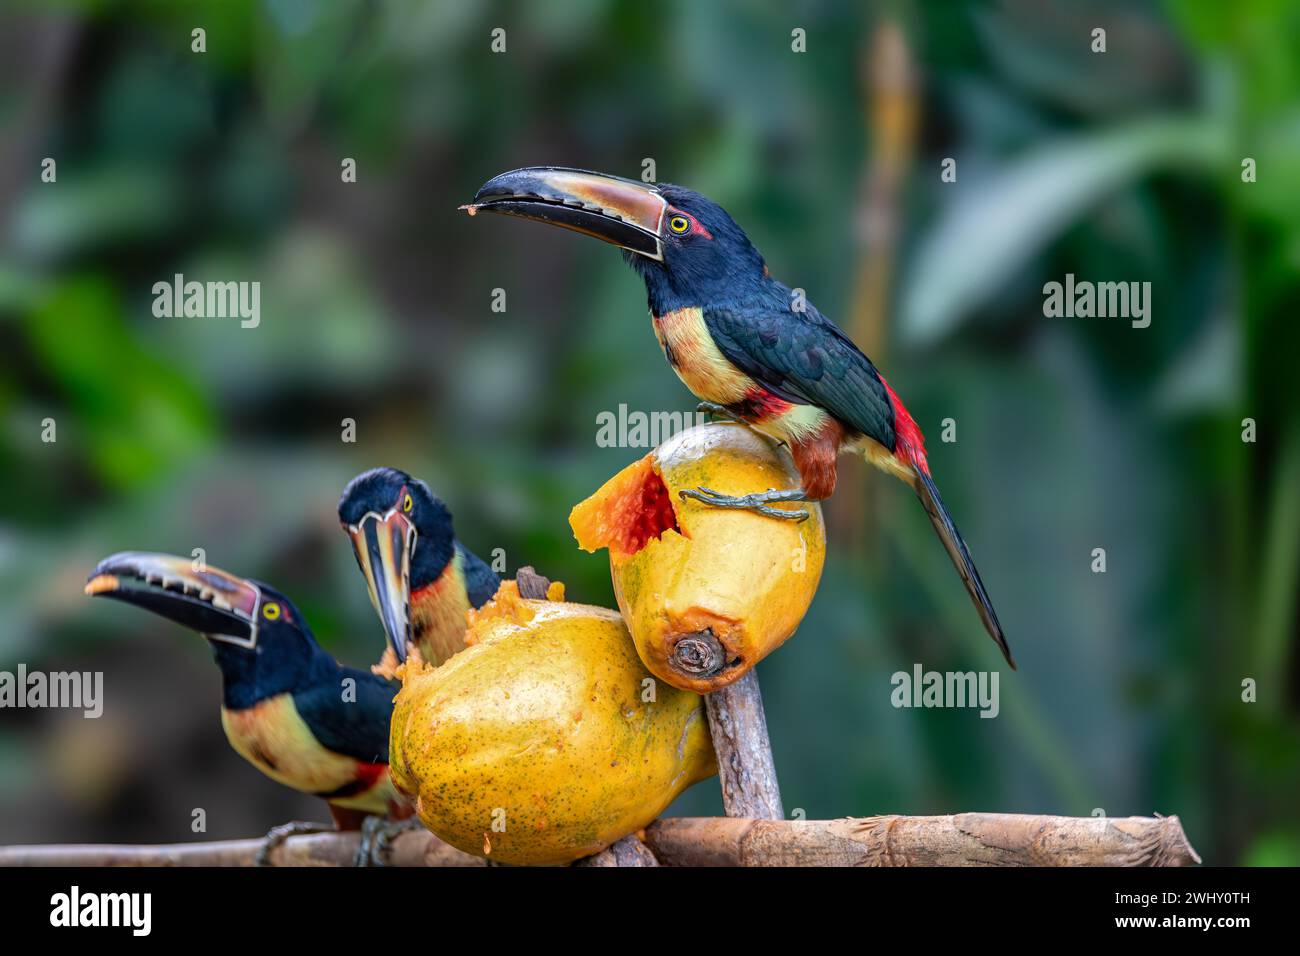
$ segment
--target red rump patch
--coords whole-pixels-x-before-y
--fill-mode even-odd
[[[834,418],[829,418],[815,435],[790,445],[790,451],[801,476],[801,486],[812,500],[823,500],[831,496],[837,483],[837,456],[844,437],[844,427]]]
[[[879,377],[886,390],[894,411],[896,438],[894,452],[926,475],[930,473],[925,451],[923,435],[917,424],[883,376]]]

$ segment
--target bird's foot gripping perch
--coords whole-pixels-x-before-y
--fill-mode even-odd
[[[361,839],[352,865],[359,867],[383,867],[389,865],[389,854],[393,841],[403,833],[413,830],[421,830],[425,827],[418,817],[412,816],[405,819],[395,821],[379,816],[371,816],[366,818],[361,827]]]
[[[299,835],[303,835],[333,831],[335,827],[326,824],[304,821],[293,821],[274,827],[268,831],[264,839],[255,859],[255,865],[259,867],[271,866],[270,858],[272,853],[290,837]]]
[[[702,401],[697,404],[696,412],[707,414],[716,419],[720,419],[733,422],[740,424],[748,424],[745,420],[734,414],[724,406],[713,402],[706,401]]]
[[[779,519],[803,521],[809,517],[809,512],[803,509],[789,510],[771,507],[773,503],[810,501],[806,492],[802,488],[785,490],[771,489],[762,493],[754,493],[738,496],[726,495],[706,487],[700,487],[695,489],[683,489],[678,494],[683,498],[691,498],[711,507],[753,511],[766,516]]]

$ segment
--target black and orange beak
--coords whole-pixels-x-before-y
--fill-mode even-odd
[[[581,170],[558,167],[526,167],[498,175],[483,185],[476,194],[472,203],[462,207],[472,216],[481,210],[541,221],[592,236],[654,260],[663,261],[663,225],[668,202],[655,186],[637,181]]]
[[[370,511],[354,526],[345,526],[360,568],[366,580],[370,598],[382,622],[387,639],[399,661],[405,661],[410,638],[410,566],[417,536],[415,527],[405,514],[395,508],[382,515]]]
[[[249,649],[256,647],[262,592],[256,583],[215,568],[198,565],[191,559],[165,554],[141,552],[121,552],[105,559],[96,567],[84,589],[87,595],[108,597],[141,607],[214,640],[224,641]]]

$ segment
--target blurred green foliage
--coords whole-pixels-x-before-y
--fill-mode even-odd
[[[380,463],[420,473],[452,504],[465,543],[564,580],[575,599],[613,604],[606,564],[572,545],[567,510],[641,451],[596,447],[596,414],[613,409],[690,409],[694,402],[655,353],[640,282],[608,247],[525,224],[467,219],[456,210],[489,175],[523,164],[568,164],[638,177],[648,156],[661,179],[690,185],[723,203],[764,251],[774,272],[849,327],[870,191],[863,187],[881,132],[866,105],[874,36],[897,24],[917,79],[907,90],[920,124],[900,192],[893,296],[876,358],[930,437],[932,467],[976,554],[1022,668],[1002,675],[1002,715],[893,709],[889,676],[899,669],[992,669],[998,660],[909,492],[874,475],[867,546],[845,541],[840,501],[831,503],[833,556],[802,632],[760,668],[786,805],[814,817],[975,810],[1181,815],[1192,841],[1210,863],[1300,864],[1300,667],[1296,653],[1300,567],[1300,393],[1294,380],[1300,281],[1300,8],[1283,0],[1238,4],[1187,2],[716,3],[220,0],[153,2],[11,5],[0,21],[0,482],[0,667],[104,668],[109,708],[101,722],[0,713],[0,841],[187,838],[191,806],[207,807],[211,836],[234,835],[318,808],[267,783],[223,746],[215,677],[200,642],[128,608],[89,606],[79,588],[98,557],[123,548],[205,552],[213,564],[270,581],[294,597],[329,648],[353,664],[377,656],[383,641],[333,514],[349,476]],[[153,317],[151,286],[176,274],[262,282],[262,323]],[[1154,322],[1043,318],[1041,286],[1070,272],[1085,280],[1152,282]],[[719,812],[708,783],[679,800],[679,812]],[[957,158],[958,182],[940,182],[942,158]],[[957,419],[957,443],[936,440],[946,417]],[[357,159],[358,182],[340,182],[342,158]],[[807,30],[807,54],[790,52],[792,28]],[[57,159],[57,183],[40,182],[42,158]],[[507,30],[507,53],[489,51],[492,28]],[[1108,573],[1090,572],[1094,547],[1108,551]],[[1258,182],[1242,183],[1241,158],[1257,160]],[[1095,26],[1107,29],[1107,53],[1089,50]],[[340,442],[342,419],[356,419],[358,442]],[[202,26],[208,52],[190,52],[190,30]],[[1241,703],[1245,678],[1258,682],[1259,703]],[[492,289],[507,290],[507,312],[490,311]],[[1257,422],[1258,441],[1241,442],[1244,417]],[[41,442],[45,418],[56,419],[58,442]]]

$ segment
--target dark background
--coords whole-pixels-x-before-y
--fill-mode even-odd
[[[636,177],[652,157],[660,180],[693,186],[726,206],[765,253],[773,271],[843,325],[884,370],[928,435],[932,469],[976,555],[1022,669],[1001,674],[1001,715],[891,707],[894,671],[991,669],[1001,663],[908,489],[847,460],[829,514],[832,551],[820,591],[799,635],[760,667],[785,804],[812,817],[984,810],[1121,815],[1177,812],[1207,863],[1300,863],[1300,666],[1295,655],[1300,574],[1300,395],[1294,376],[1300,257],[1300,17],[1294,4],[954,2],[938,3],[330,2],[8,3],[0,30],[0,669],[104,670],[106,713],[0,711],[0,842],[188,840],[192,809],[206,809],[209,837],[245,836],[324,809],[267,781],[228,748],[218,722],[219,678],[200,639],[134,609],[84,599],[80,588],[97,559],[122,548],[206,553],[211,564],[271,582],[294,598],[332,652],[358,666],[378,656],[383,638],[333,511],[346,479],[370,465],[393,464],[423,476],[453,507],[465,543],[566,581],[573,599],[612,605],[606,560],[576,550],[567,511],[643,450],[596,446],[598,413],[694,408],[653,342],[641,284],[610,247],[538,226],[457,213],[489,176],[523,164],[568,164]],[[262,282],[262,323],[153,317],[151,287],[180,271],[188,278]],[[1152,282],[1153,323],[1044,317],[1042,286],[1070,272],[1080,280]],[[677,802],[677,813],[720,813],[716,784],[706,781]],[[942,158],[958,159],[958,182],[940,182]],[[342,158],[357,159],[358,182],[340,182]],[[45,156],[57,159],[57,184],[39,181]],[[1258,182],[1241,182],[1242,157],[1258,161]],[[206,28],[207,53],[190,52],[192,28]],[[341,419],[357,420],[357,443],[340,442]],[[1090,52],[1093,28],[1107,29],[1107,53]],[[43,418],[57,419],[57,443],[40,441]],[[943,418],[957,420],[957,442],[940,442]],[[490,52],[493,28],[506,29],[507,52]],[[807,53],[791,52],[792,29],[806,30]],[[507,312],[491,312],[492,289],[506,289]],[[1245,678],[1258,682],[1258,702],[1241,702]],[[1257,422],[1257,442],[1242,442],[1242,418]],[[1107,550],[1107,573],[1090,570],[1097,547]]]

